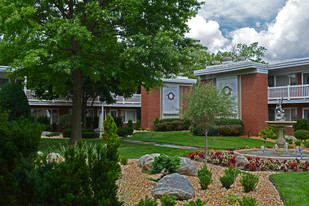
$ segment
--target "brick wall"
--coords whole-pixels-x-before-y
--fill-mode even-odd
[[[141,91],[141,127],[144,129],[148,128],[151,130],[155,129],[154,128],[154,124],[153,124],[156,117],[158,117],[160,120],[160,89],[152,89],[148,95],[144,88],[142,88]]]
[[[268,120],[268,105],[267,101],[268,99],[267,88],[268,82],[266,74],[255,73],[257,74],[247,74],[241,76],[241,111],[242,119],[245,125],[245,129],[244,134],[248,134],[249,129],[251,131],[251,135],[258,135],[259,131],[266,127],[268,125],[264,122]]]

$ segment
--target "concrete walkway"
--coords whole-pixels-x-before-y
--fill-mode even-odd
[[[197,150],[202,150],[202,148],[200,148],[189,146],[175,145],[171,144],[167,144],[161,143],[163,144],[152,142],[145,142],[137,140],[124,139],[122,138],[119,140],[123,141],[133,143],[149,145],[157,146],[162,147],[176,148],[180,149]]]

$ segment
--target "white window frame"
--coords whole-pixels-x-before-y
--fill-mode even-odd
[[[309,110],[309,108],[307,106],[306,108],[302,108],[302,119],[306,119],[305,118],[304,114],[305,110]]]
[[[109,112],[112,117],[112,113],[111,115],[112,112],[116,112],[116,116],[114,117],[118,117],[118,110],[116,109],[110,109]]]
[[[302,72],[302,76],[301,83],[303,85],[307,85],[305,84],[304,83],[304,74],[309,74],[309,72]]]
[[[288,74],[283,74],[279,75],[281,74],[275,75],[269,75],[273,77],[274,77],[274,87],[280,87],[282,86],[277,86],[277,82],[276,77],[279,76],[287,76],[288,78],[288,85],[291,85],[291,74],[296,74],[296,79],[298,82],[297,77],[297,73],[290,73]],[[299,82],[296,83],[299,84]],[[303,81],[303,76],[302,79]]]
[[[126,109],[124,110],[125,112],[125,119],[124,123],[128,123],[127,115],[128,117],[127,112],[130,111],[134,111],[135,113],[135,121],[132,120],[133,123],[136,123],[137,119],[137,110],[135,109]]]
[[[292,107],[290,108],[283,108],[284,111],[289,110],[290,110],[290,119],[289,117],[290,120],[287,121],[293,121],[295,120],[292,120],[292,116],[291,111],[293,109],[297,110],[295,111],[298,112],[298,108],[296,107]],[[285,115],[286,119],[288,119],[287,117],[286,117]],[[275,110],[275,112],[276,112],[276,111]]]

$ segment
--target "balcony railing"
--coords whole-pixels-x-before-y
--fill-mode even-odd
[[[279,87],[268,87],[268,99],[270,100],[274,100],[281,99],[281,98],[289,100],[294,99],[304,99],[309,98],[309,84],[305,84],[307,85],[297,85],[289,86],[291,85]]]
[[[72,100],[67,98],[66,98],[60,99],[62,98],[51,100],[43,100],[35,98],[34,92],[31,90],[25,90],[25,93],[29,102],[37,102],[56,103],[72,103]],[[141,94],[135,94],[130,98],[125,98],[121,96],[116,96],[116,100],[115,104],[141,104]],[[99,97],[97,97],[94,102],[96,104],[103,104],[99,101]],[[89,104],[92,103],[92,99],[88,101]]]

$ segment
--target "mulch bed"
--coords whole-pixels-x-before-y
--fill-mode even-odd
[[[223,197],[229,194],[233,194],[237,197],[241,198],[244,195],[256,197],[258,205],[279,206],[284,205],[276,188],[269,179],[269,175],[276,173],[272,171],[258,171],[253,173],[259,175],[260,179],[255,191],[247,193],[244,192],[238,177],[236,181],[229,190],[222,188],[218,178],[224,174],[223,170],[227,168],[216,165],[208,164],[208,168],[212,169],[213,177],[213,181],[207,190],[202,190],[198,182],[198,178],[196,177],[187,176],[187,177],[195,189],[195,198],[190,200],[202,199],[203,200],[209,200],[207,205],[229,205]],[[122,173],[123,177],[118,181],[119,189],[119,198],[124,201],[126,206],[130,206],[138,203],[140,199],[144,199],[146,194],[147,196],[152,197],[151,193],[152,189],[156,183],[146,178],[159,178],[161,174],[151,175],[142,172],[140,168],[137,167],[137,159],[130,159],[127,165],[122,165]],[[200,168],[204,164],[201,162],[193,162]],[[189,201],[178,201],[176,205],[182,205]]]

